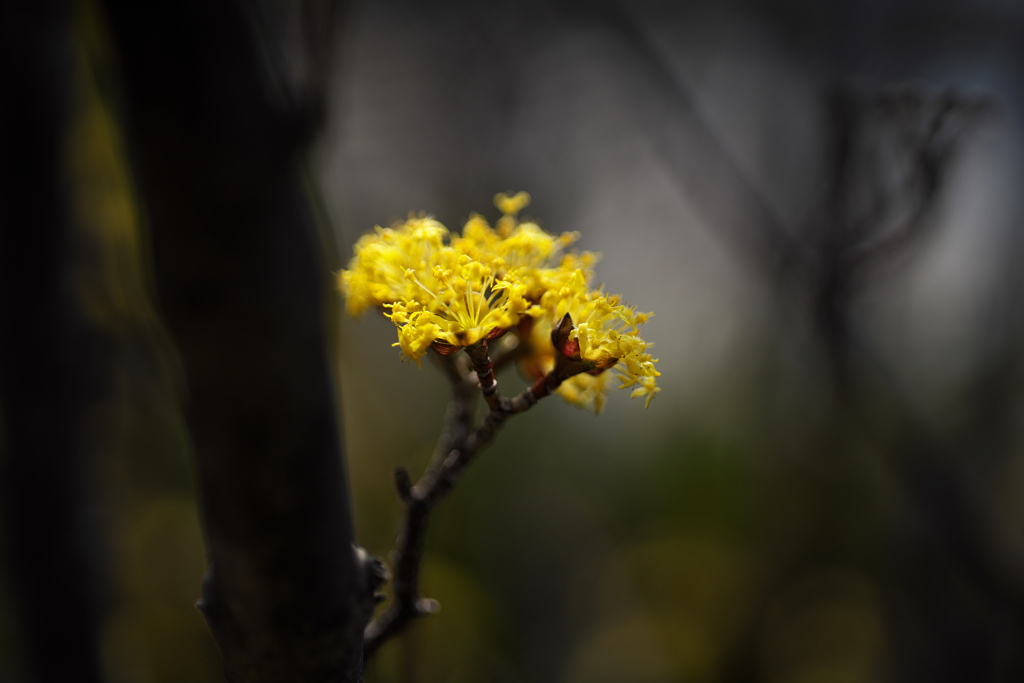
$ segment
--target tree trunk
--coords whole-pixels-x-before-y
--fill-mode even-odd
[[[316,227],[299,169],[305,142],[320,113],[315,106],[289,101],[265,64],[277,47],[258,44],[253,20],[238,3],[189,0],[151,3],[107,0],[106,7],[121,62],[129,142],[150,233],[158,305],[180,354],[187,383],[187,413],[193,439],[202,520],[210,563],[200,604],[220,649],[229,682],[361,681],[362,635],[371,604],[363,565],[354,552],[336,404],[327,356],[324,305],[330,274],[318,255]]]
[[[30,681],[100,682],[99,639],[98,543],[93,511],[84,420],[97,385],[96,335],[83,318],[76,301],[74,285],[73,238],[66,146],[69,131],[73,76],[71,3],[55,1],[4,3],[0,9],[0,315],[0,404],[2,410],[0,492],[12,596],[21,622],[22,644]]]

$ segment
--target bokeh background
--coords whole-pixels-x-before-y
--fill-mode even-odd
[[[621,391],[597,417],[550,398],[508,424],[433,519],[423,587],[443,609],[382,650],[366,674],[369,681],[861,683],[871,681],[1014,681],[1024,679],[1024,268],[1024,172],[1024,8],[1005,0],[816,3],[808,0],[708,2],[378,2],[349,4],[337,39],[326,120],[308,166],[311,192],[323,218],[325,268],[343,268],[360,233],[424,210],[455,230],[475,211],[494,220],[493,193],[526,189],[534,199],[524,213],[552,232],[580,231],[579,247],[603,253],[597,277],[631,304],[656,313],[643,335],[655,343],[663,390],[648,410]],[[86,442],[105,618],[100,646],[111,683],[221,680],[218,657],[195,603],[205,565],[179,401],[188,392],[149,291],[143,210],[135,198],[109,65],[116,63],[100,9],[85,2],[76,13],[76,97],[68,152],[76,221],[76,289],[97,343]],[[422,470],[440,428],[448,396],[440,372],[399,362],[392,323],[377,315],[347,320],[339,296],[330,311],[357,541],[386,557],[402,511],[390,481],[394,466]],[[10,588],[0,590],[0,680],[24,680],[21,637]],[[499,380],[509,388],[521,382],[511,371]]]

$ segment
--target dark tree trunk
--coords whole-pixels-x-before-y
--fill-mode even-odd
[[[200,604],[223,656],[228,681],[360,681],[362,637],[369,598],[354,549],[335,398],[330,378],[323,313],[330,272],[318,256],[316,227],[299,171],[304,142],[318,115],[316,108],[289,102],[265,64],[272,47],[258,44],[254,20],[239,3],[184,1],[149,3],[109,0],[106,5],[123,72],[125,109],[131,151],[150,231],[158,304],[180,354],[187,383],[187,411],[193,439],[202,519],[210,564]]]
[[[96,531],[92,523],[84,421],[99,366],[94,356],[96,334],[85,324],[75,298],[69,179],[66,174],[66,145],[70,116],[74,64],[71,37],[71,6],[70,2],[6,2],[0,10],[0,322],[0,397],[3,435],[0,486],[12,596],[20,616],[29,678],[35,681],[99,682],[99,612]]]

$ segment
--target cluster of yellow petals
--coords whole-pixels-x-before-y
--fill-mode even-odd
[[[632,388],[632,397],[645,397],[647,406],[659,390],[655,379],[661,374],[655,367],[656,361],[648,351],[651,345],[640,337],[640,328],[653,314],[640,312],[622,303],[620,297],[589,288],[582,273],[575,270],[560,288],[552,288],[544,293],[540,302],[548,320],[559,322],[567,313],[575,325],[568,337],[578,345],[577,353],[587,369],[587,373],[576,375],[564,383],[561,392],[570,402],[589,407],[598,412],[602,409],[609,375],[605,370],[613,368],[621,383],[619,388]],[[534,333],[534,344],[542,344],[542,339]]]
[[[387,314],[398,327],[399,345],[403,354],[417,361],[435,341],[454,347],[469,346],[517,324],[523,315],[536,315],[541,311],[526,298],[526,288],[511,272],[506,270],[500,258],[493,258],[488,265],[478,261],[452,247],[445,246],[434,252],[429,261],[404,271],[404,276],[418,288],[413,295],[382,305],[390,310]]]
[[[357,316],[369,309],[400,301],[412,301],[420,298],[420,287],[405,275],[410,270],[427,273],[436,253],[443,250],[449,230],[432,218],[417,217],[391,228],[377,227],[374,232],[361,237],[354,246],[354,256],[348,269],[339,272],[339,285],[346,298],[346,308],[349,315]]]
[[[529,202],[529,195],[522,192],[514,195],[498,194],[494,202],[503,215],[493,227],[480,215],[471,216],[460,234],[452,234],[436,220],[422,215],[387,228],[379,228],[357,241],[349,268],[339,273],[339,285],[346,297],[347,310],[352,316],[377,307],[398,326],[398,345],[405,356],[417,361],[431,348],[462,348],[513,330],[533,330],[521,340],[527,346],[524,366],[534,372],[549,372],[556,361],[551,335],[552,323],[568,313],[575,324],[570,338],[578,344],[579,358],[588,370],[563,382],[557,390],[568,402],[600,412],[609,385],[607,369],[614,367],[624,388],[633,387],[632,395],[650,400],[658,390],[655,379],[659,374],[638,329],[651,316],[621,304],[618,298],[588,287],[598,255],[567,250],[579,238],[577,233],[549,234],[532,221],[521,222],[517,215]]]
[[[600,372],[596,374],[582,373],[573,376],[561,383],[556,391],[566,402],[591,410],[599,415],[603,409],[611,384],[612,374],[608,372]],[[530,352],[520,365],[525,373],[535,379],[551,371],[555,365],[555,350],[551,340],[552,325],[550,317],[542,316],[536,320],[531,329],[527,343]]]

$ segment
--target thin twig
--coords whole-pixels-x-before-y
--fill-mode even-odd
[[[482,394],[491,411],[502,411],[501,398],[486,342],[467,347],[466,352],[472,361],[473,369],[479,381]]]
[[[423,475],[414,487],[407,472],[401,468],[396,471],[395,480],[399,495],[405,506],[401,529],[392,555],[394,596],[391,605],[367,626],[364,633],[364,657],[368,658],[385,642],[398,633],[415,617],[436,611],[436,603],[420,599],[418,593],[419,572],[429,515],[438,498],[427,494],[434,490],[447,459],[453,454],[458,453],[472,426],[475,401],[475,387],[465,377],[458,364],[452,357],[439,354],[432,354],[452,385],[452,400],[449,405],[442,434]]]
[[[467,376],[463,360],[435,354],[452,386],[453,396],[445,420],[444,431],[422,477],[414,486],[404,468],[397,470],[395,479],[399,495],[406,508],[393,557],[393,602],[367,626],[364,635],[364,658],[369,659],[383,643],[399,633],[415,618],[436,612],[440,608],[437,602],[420,596],[418,583],[430,513],[451,491],[460,475],[512,415],[526,411],[551,392],[567,378],[582,371],[582,367],[570,361],[557,364],[553,371],[513,398],[503,397],[498,390],[486,342],[465,348],[475,373]],[[474,407],[478,386],[490,409],[479,425],[473,430]]]

